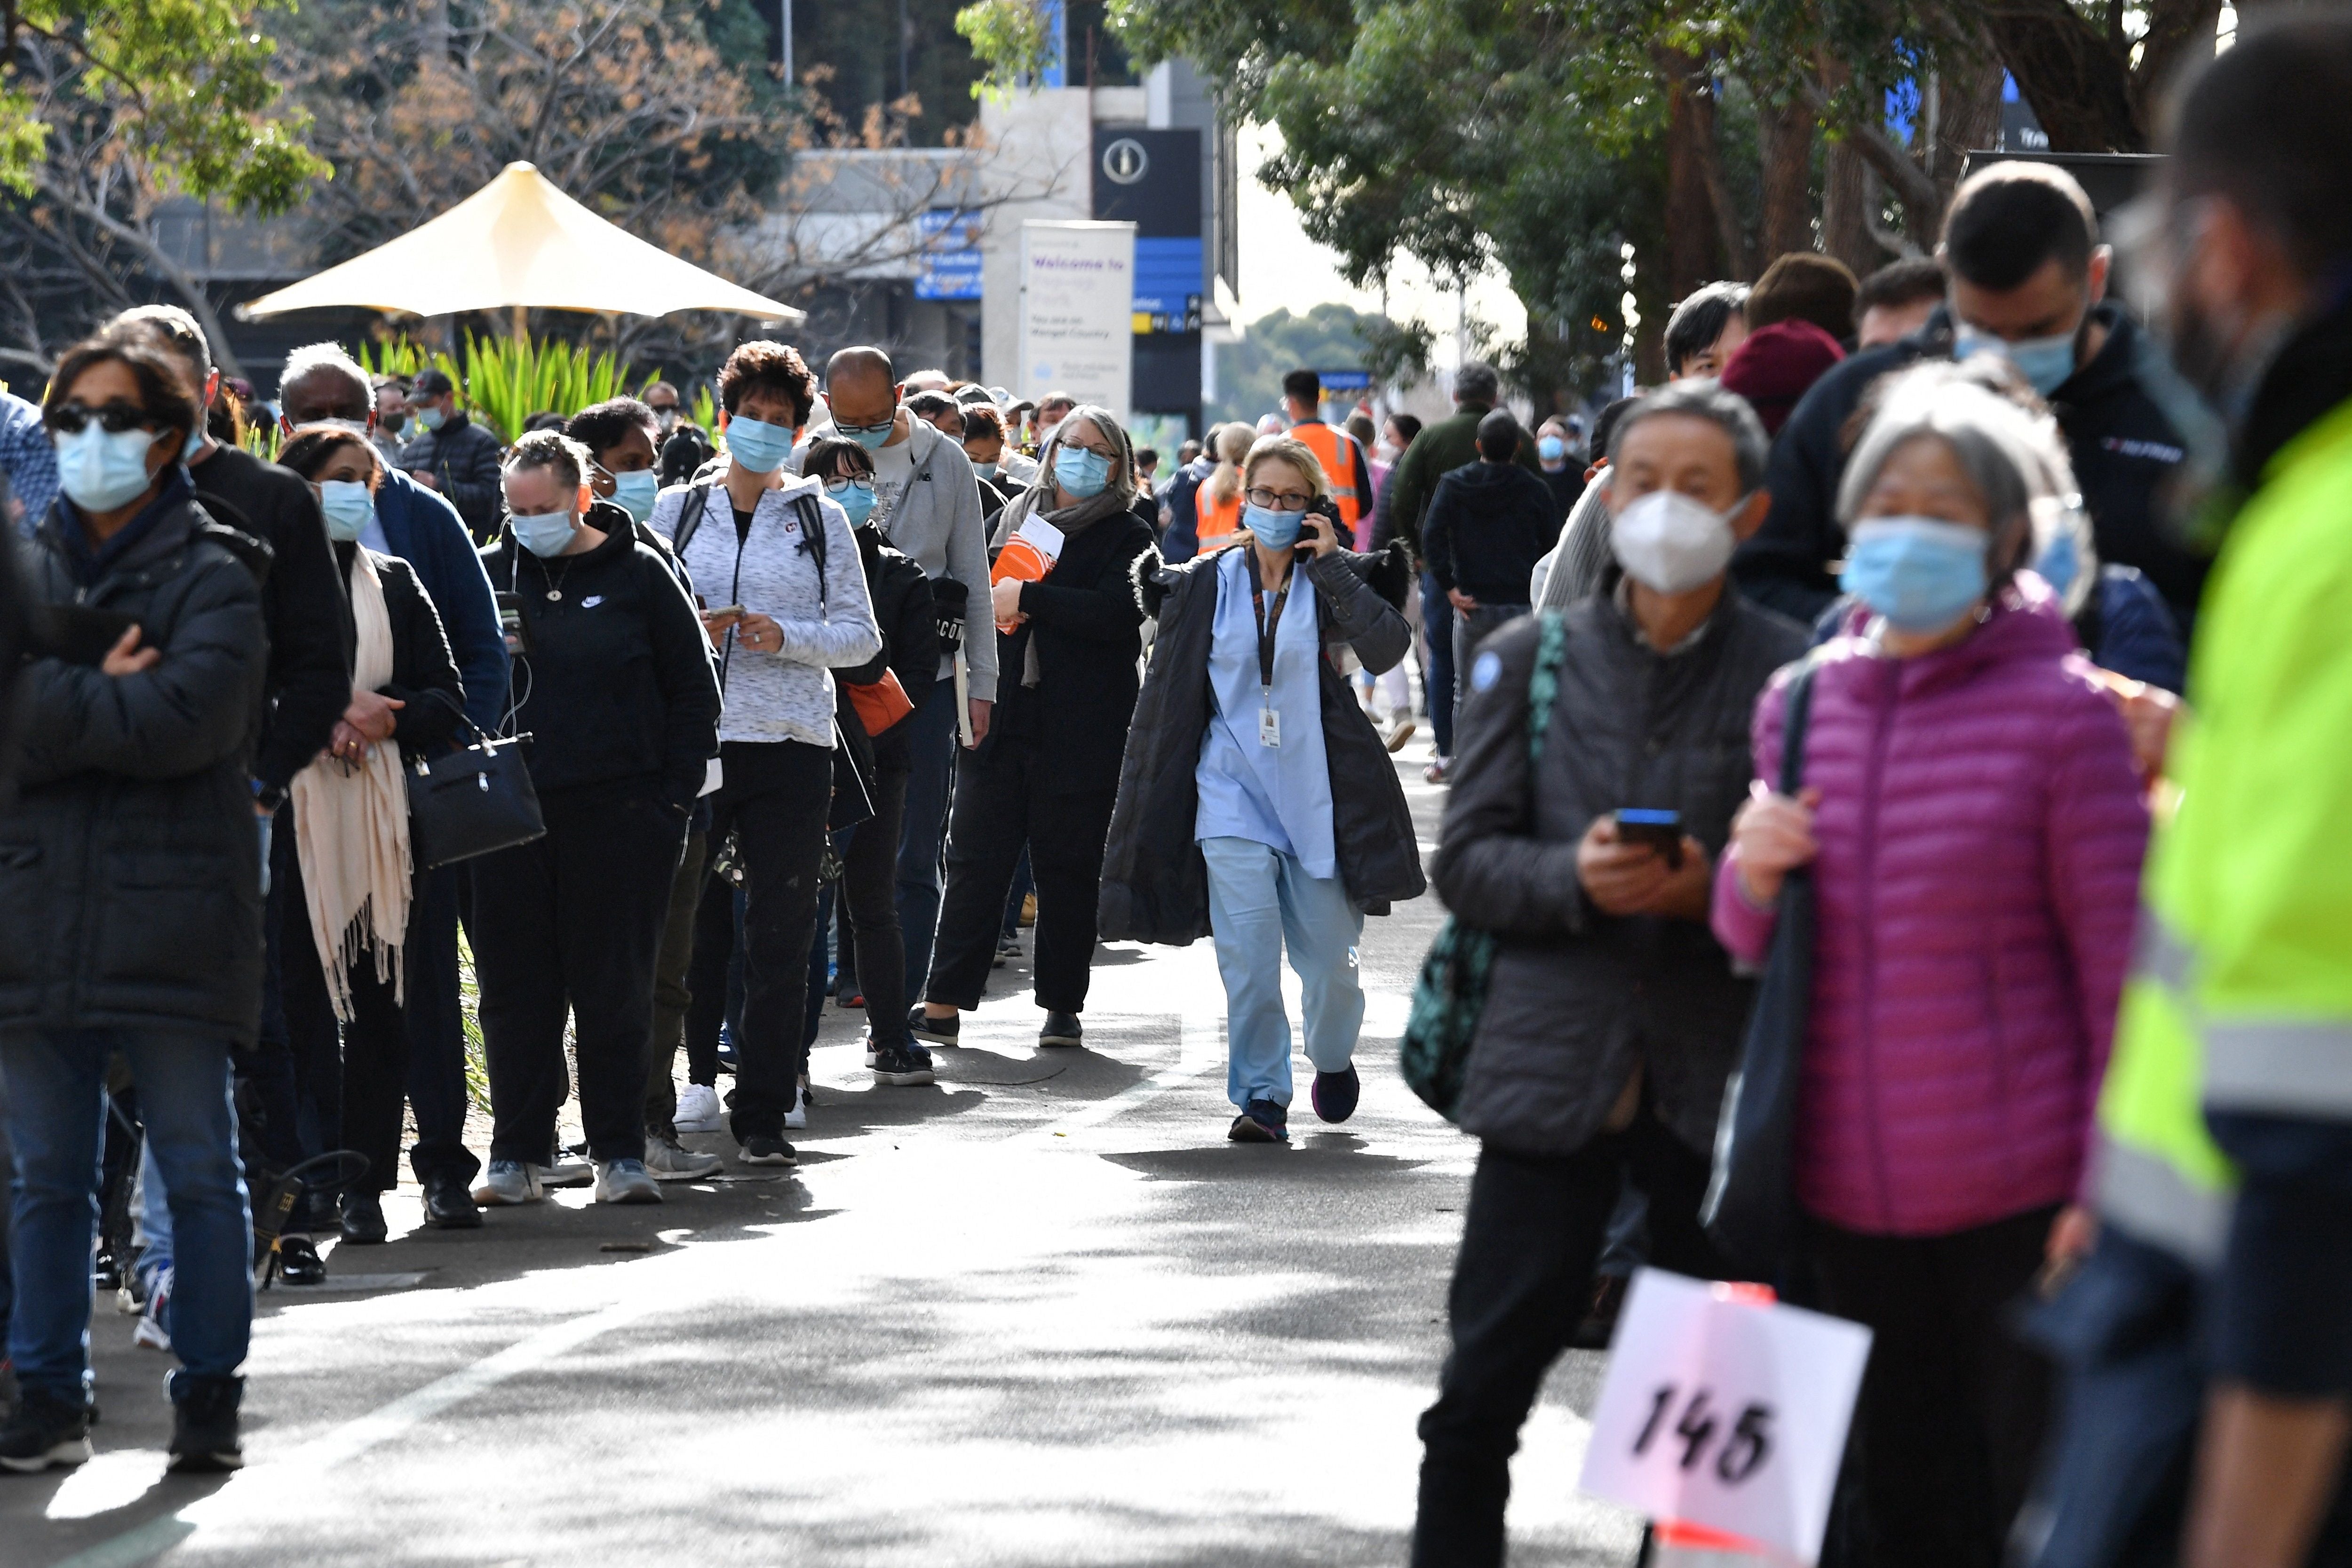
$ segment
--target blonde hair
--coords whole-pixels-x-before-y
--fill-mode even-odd
[[[1283,461],[1297,469],[1307,482],[1312,499],[1320,500],[1328,494],[1328,477],[1317,455],[1302,441],[1286,433],[1259,437],[1249,450],[1242,471],[1242,482],[1246,485],[1262,464],[1270,460]]]
[[[1215,443],[1216,465],[1204,484],[1213,503],[1221,506],[1232,503],[1243,487],[1242,465],[1252,450],[1253,433],[1247,426],[1236,423],[1222,426],[1217,433]]]

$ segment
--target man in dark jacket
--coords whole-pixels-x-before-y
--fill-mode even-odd
[[[1953,199],[1939,252],[1952,277],[1949,302],[1912,339],[1855,354],[1813,384],[1775,441],[1768,480],[1773,508],[1762,531],[1740,548],[1734,573],[1750,595],[1792,616],[1810,621],[1836,596],[1829,563],[1843,555],[1844,538],[1833,517],[1836,489],[1845,464],[1845,426],[1874,382],[1922,358],[2001,353],[2049,400],[2065,437],[2101,561],[2137,568],[2155,584],[2185,627],[2190,624],[2209,563],[2165,521],[2164,493],[2185,457],[2183,439],[2147,387],[2143,331],[2119,306],[2102,302],[2111,256],[2099,245],[2090,201],[2069,174],[2051,165],[2014,163],[1993,165],[1964,183]]]
[[[1724,574],[1736,539],[1751,535],[1766,517],[1764,434],[1746,403],[1705,379],[1662,388],[1623,416],[1608,478],[1618,572],[1558,622],[1528,618],[1495,636],[1475,657],[1434,879],[1446,904],[1499,938],[1456,1120],[1483,1142],[1449,1302],[1453,1341],[1438,1399],[1419,1424],[1424,1447],[1413,1565],[1501,1563],[1509,1455],[1549,1362],[1564,1348],[1590,1292],[1605,1228],[1627,1174],[1650,1201],[1653,1260],[1663,1268],[1708,1278],[1720,1267],[1697,1222],[1721,1097],[1751,993],[1707,928],[1711,870],[1748,784],[1752,704],[1775,668],[1803,652],[1802,629],[1741,599]],[[1540,765],[1529,776],[1530,691],[1553,689]],[[1662,812],[1656,841],[1621,832],[1621,813]],[[1556,679],[1536,680],[1538,662],[1556,664]]]
[[[458,956],[458,868],[445,868],[422,874],[408,953],[404,1017],[409,1044],[409,1093],[419,1137],[410,1157],[424,1189],[424,1218],[436,1227],[472,1227],[481,1221],[469,1187],[480,1163],[463,1141],[467,1105]],[[408,562],[439,615],[465,689],[466,719],[483,733],[499,733],[509,694],[509,660],[495,599],[465,522],[447,498],[388,465],[374,496],[376,540],[363,534],[362,542]],[[286,431],[311,422],[331,421],[375,431],[378,420],[365,372],[336,344],[298,349],[289,356],[279,395]]]
[[[1533,566],[1556,541],[1559,523],[1549,486],[1516,462],[1524,435],[1511,412],[1497,408],[1482,418],[1477,429],[1479,459],[1444,475],[1427,510],[1422,533],[1427,567],[1457,615],[1454,627],[1456,722],[1460,708],[1459,676],[1480,642],[1508,621],[1528,612]],[[1432,708],[1449,694],[1432,693]]]
[[[410,424],[421,433],[400,450],[396,464],[418,484],[440,493],[455,506],[476,542],[487,545],[498,538],[503,508],[499,475],[500,440],[495,432],[472,419],[458,403],[456,387],[445,373],[429,367],[415,377],[409,398]]]
[[[249,803],[250,750],[267,676],[267,631],[254,574],[217,541],[177,457],[199,422],[198,406],[150,333],[121,330],[68,351],[51,383],[45,419],[68,440],[104,441],[97,410],[129,405],[147,436],[145,487],[129,495],[76,453],[31,562],[33,599],[93,618],[90,646],[34,659],[25,672],[21,795],[0,814],[0,1055],[16,1165],[16,1299],[8,1346],[24,1399],[0,1436],[0,1466],[26,1472],[88,1458],[92,1184],[108,1060],[118,1051],[129,1063],[179,1237],[173,1323],[175,1468],[230,1468],[239,1462],[237,1412],[251,1318],[249,1215],[236,1152],[228,1054],[256,1038],[262,979],[260,840]]]

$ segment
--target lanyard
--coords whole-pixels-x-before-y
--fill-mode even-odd
[[[1251,564],[1250,579],[1254,615],[1256,626],[1262,690],[1269,706],[1275,658],[1276,643],[1279,624],[1291,585],[1292,576],[1286,573],[1282,587],[1276,593],[1271,618],[1266,615],[1261,578]]]

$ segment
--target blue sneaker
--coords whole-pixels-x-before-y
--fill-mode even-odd
[[[663,1202],[663,1197],[658,1182],[641,1159],[620,1158],[597,1163],[594,1185],[594,1201],[599,1204],[646,1204]]]
[[[1318,1118],[1328,1123],[1346,1122],[1357,1108],[1360,1093],[1360,1079],[1351,1064],[1340,1072],[1318,1072],[1311,1086],[1310,1099]]]
[[[1288,1142],[1286,1108],[1268,1100],[1252,1100],[1230,1125],[1228,1141],[1250,1143],[1280,1143]]]

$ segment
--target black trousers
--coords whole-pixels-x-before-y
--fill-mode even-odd
[[[420,1182],[440,1172],[469,1184],[480,1164],[465,1142],[465,1125],[471,1100],[465,1079],[466,1055],[458,943],[461,894],[469,896],[470,867],[462,863],[420,873],[416,882],[406,951],[405,1031],[409,1063],[406,1088],[419,1138],[409,1157]]]
[[[1851,1542],[1843,1561],[1873,1568],[1998,1568],[2009,1529],[2027,1494],[2048,1421],[2050,1373],[2045,1362],[2008,1332],[2003,1312],[2033,1282],[2056,1209],[2050,1206],[1945,1237],[1912,1237],[1862,1235],[1814,1221],[1808,1237],[1822,1310],[1868,1325],[1874,1335],[1847,1454],[1848,1476],[1861,1500],[1851,1527],[1867,1538]]]
[[[563,1030],[567,1011],[573,1019],[582,1117],[593,1159],[643,1158],[643,1104],[652,1021],[654,973],[662,926],[688,822],[661,797],[656,780],[650,777],[550,790],[539,795],[547,836],[475,861],[472,934],[493,1109],[492,1159],[548,1163],[565,1084]]]
[[[691,1004],[689,973],[695,941],[695,921],[709,861],[707,834],[690,826],[681,858],[670,888],[656,958],[652,1032],[645,1103],[645,1120],[648,1132],[675,1139],[675,1060],[685,1036],[687,1016]]]
[[[1708,1157],[1684,1145],[1644,1108],[1627,1130],[1601,1135],[1570,1157],[1529,1157],[1484,1146],[1474,1181],[1448,1305],[1453,1347],[1442,1372],[1440,1397],[1421,1417],[1418,1429],[1424,1445],[1412,1562],[1414,1568],[1494,1568],[1504,1562],[1508,1463],[1545,1375],[1589,1308],[1603,1237],[1627,1177],[1651,1200],[1652,1259],[1659,1268],[1700,1278],[1720,1278],[1724,1267],[1696,1219],[1709,1173]]]
[[[1076,1014],[1083,1010],[1097,931],[1097,905],[1104,849],[1116,791],[1065,793],[1051,790],[1054,768],[1033,743],[1007,735],[984,752],[965,752],[958,762],[953,808],[946,856],[947,879],[926,1000],[967,1010],[977,1007],[994,963],[1006,898],[1024,844],[1028,847],[1038,903],[1034,957],[1035,1001],[1045,1009]]]
[[[298,868],[287,879],[288,910],[281,960],[282,997],[298,1084],[316,1120],[313,1136],[320,1150],[347,1148],[367,1158],[368,1170],[350,1184],[352,1190],[381,1194],[397,1186],[397,1170],[410,1053],[406,1017],[393,980],[378,980],[373,957],[365,954],[348,972],[353,1018],[346,1026],[336,1018],[323,967],[307,917],[306,890]],[[404,947],[415,937],[423,910],[415,885]]]
[[[731,1130],[739,1142],[755,1135],[780,1136],[806,1061],[803,1016],[833,779],[833,752],[796,742],[724,744],[720,752],[724,784],[713,797],[709,839],[715,852],[732,835],[743,876],[745,1001],[736,1043],[738,1062]],[[701,948],[705,939],[726,944],[733,939],[731,920],[698,921],[694,985],[699,1009],[701,977],[710,971]],[[714,1000],[724,1005],[723,963]]]
[[[838,971],[845,986],[854,983],[862,990],[869,1029],[877,1045],[908,1042],[904,940],[898,915],[897,873],[909,770],[883,763],[877,771],[872,793],[875,816],[854,826],[844,858],[839,897],[847,917]]]

